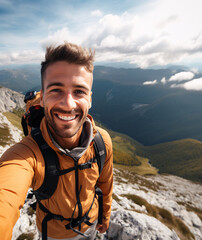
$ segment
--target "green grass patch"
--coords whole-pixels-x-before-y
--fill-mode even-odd
[[[11,123],[13,125],[19,129],[22,130],[21,122],[21,118],[16,114],[13,112],[7,112],[3,113]]]
[[[4,147],[5,146],[8,144],[11,139],[11,136],[8,128],[7,125],[4,125],[0,127],[0,145]]]
[[[19,117],[21,120],[21,118],[24,114],[25,113],[25,109],[19,108],[18,109],[14,109],[13,112],[13,113]]]
[[[202,142],[196,140],[190,139],[181,140],[149,146],[138,145],[136,149],[138,155],[143,156],[149,159],[153,165],[159,169],[160,173],[167,173],[175,175],[198,182],[202,182]]]
[[[121,170],[127,170],[134,174],[145,175],[156,175],[158,172],[158,170],[149,164],[148,159],[142,158],[140,156],[141,165],[137,166],[130,166],[119,164],[114,163],[114,167]]]
[[[141,161],[138,158],[136,153],[136,149],[134,145],[129,141],[124,136],[116,135],[111,134],[113,146],[114,160],[115,164],[116,163],[133,166],[137,166],[141,165]]]
[[[21,109],[17,110],[14,110],[14,112],[4,112],[3,114],[13,126],[17,127],[18,129],[22,131],[21,120],[22,113],[25,111]],[[8,127],[7,124],[3,124],[0,128],[0,145],[4,147],[5,145],[9,144],[14,143],[13,138],[12,140],[11,135]]]
[[[143,157],[138,154],[137,153],[137,147],[141,149],[141,144],[136,141],[130,137],[124,134],[119,133],[108,129],[104,126],[97,122],[96,121],[96,125],[105,129],[110,135],[112,140],[113,148],[113,161],[115,166],[121,168],[128,169],[135,173],[142,175],[151,174],[157,174],[158,170],[150,165],[148,158]]]

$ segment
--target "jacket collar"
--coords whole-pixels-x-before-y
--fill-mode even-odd
[[[85,152],[87,148],[88,148],[92,141],[95,133],[96,133],[94,121],[90,115],[88,115],[85,122],[83,126],[83,129],[80,137],[79,146],[71,150],[67,149],[63,149],[54,139],[51,134],[47,126],[45,118],[43,118],[41,124],[40,129],[41,127],[42,134],[45,140],[51,148],[52,148],[57,152],[62,152],[67,155],[78,160]]]

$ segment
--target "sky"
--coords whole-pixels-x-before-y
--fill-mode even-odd
[[[104,0],[33,0],[0,0],[0,66],[8,65],[31,64],[39,64],[44,58],[45,48],[52,44],[59,44],[66,41],[82,45],[82,46],[95,49],[96,53],[96,63],[102,64],[117,63],[127,63],[129,67],[152,68],[160,68],[175,65],[183,65],[196,70],[202,70],[202,1],[198,0]]]

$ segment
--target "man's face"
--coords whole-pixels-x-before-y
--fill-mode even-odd
[[[91,106],[91,99],[92,73],[90,73],[82,66],[75,64],[71,64],[64,61],[59,61],[47,67],[46,71],[44,75],[43,88],[44,89],[41,93],[41,104],[44,108],[45,114],[46,119],[51,132],[56,140],[63,138],[70,138],[74,137],[79,138],[80,136],[80,130],[84,123],[89,109]]]

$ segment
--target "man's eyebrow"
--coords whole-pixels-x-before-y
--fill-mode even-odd
[[[89,88],[84,85],[76,84],[73,86],[76,88],[86,89],[85,90],[89,91]]]
[[[51,88],[52,87],[62,87],[66,86],[62,83],[58,82],[55,82],[48,84],[46,88],[47,89]],[[80,84],[76,84],[72,86],[75,88],[85,89],[86,91],[90,91],[88,87],[84,85]]]
[[[48,84],[46,88],[47,89],[53,86],[59,86],[60,87],[65,86],[61,83],[57,82],[53,82],[53,83]]]

